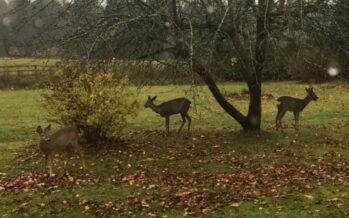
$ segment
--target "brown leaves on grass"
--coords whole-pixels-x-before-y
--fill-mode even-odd
[[[80,176],[60,175],[50,176],[46,173],[42,173],[36,172],[38,173],[27,173],[21,174],[17,176],[6,178],[0,181],[0,187],[3,187],[7,191],[19,191],[28,192],[32,189],[39,188],[44,188],[45,192],[50,192],[67,186],[82,185],[94,184],[98,184],[102,181],[97,177],[89,175],[91,174],[87,174]]]
[[[150,173],[140,172],[135,174],[131,174],[123,178],[123,182],[139,187],[150,187],[153,182],[159,183],[162,188],[162,192],[157,195],[147,192],[137,197],[133,197],[129,204],[129,209],[147,212],[152,211],[152,205],[159,205],[163,208],[184,208],[185,215],[202,214],[227,206],[238,208],[241,202],[248,200],[257,200],[265,197],[282,198],[299,193],[304,193],[305,199],[312,200],[313,196],[307,193],[315,187],[324,183],[336,184],[340,182],[342,184],[349,184],[349,166],[345,168],[336,168],[330,163],[308,166],[294,163],[282,164],[274,162],[257,168],[236,173],[205,173],[189,172],[185,173],[167,172],[158,178]],[[260,203],[262,207],[266,204]]]
[[[121,200],[114,196],[106,201],[95,201],[93,196],[86,200],[79,199],[77,205],[84,211],[101,215],[115,212],[122,215],[129,216],[142,213],[150,217],[160,217],[163,212],[169,209],[184,209],[184,215],[199,215],[206,214],[224,207],[230,207],[238,210],[243,201],[257,201],[260,208],[267,207],[268,203],[263,200],[264,197],[279,198],[286,198],[293,195],[299,194],[306,200],[312,201],[315,197],[309,192],[322,184],[334,184],[349,185],[349,161],[339,153],[333,150],[329,150],[322,155],[316,157],[311,160],[303,157],[307,153],[300,153],[293,147],[298,146],[302,143],[298,138],[292,148],[278,144],[268,151],[261,151],[254,153],[241,153],[227,147],[225,140],[212,143],[212,135],[198,134],[185,139],[177,138],[177,143],[187,143],[184,145],[172,144],[171,137],[164,137],[159,141],[148,139],[140,142],[134,141],[129,143],[127,147],[120,147],[113,149],[109,147],[99,152],[95,162],[96,166],[107,163],[111,166],[110,175],[102,178],[91,174],[76,176],[57,175],[52,177],[39,173],[27,173],[12,177],[0,177],[0,191],[12,191],[29,192],[34,189],[44,189],[49,193],[68,186],[74,186],[94,184],[103,186],[107,182],[117,186],[121,185],[134,190],[126,199]],[[146,131],[146,136],[155,138],[162,137],[155,132]],[[61,199],[63,205],[74,205],[71,200]],[[341,205],[340,200],[334,199],[327,202]],[[339,142],[331,140],[328,144],[340,144]],[[41,207],[48,207],[44,203]],[[141,133],[135,133],[137,137]],[[24,209],[27,205],[22,205]]]

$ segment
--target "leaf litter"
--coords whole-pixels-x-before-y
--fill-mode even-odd
[[[315,197],[310,192],[323,184],[349,186],[349,159],[332,149],[327,151],[321,156],[312,161],[306,159],[294,150],[278,144],[270,152],[262,151],[256,153],[242,155],[232,149],[227,152],[226,146],[215,142],[211,144],[212,136],[194,135],[195,141],[182,139],[186,145],[179,148],[164,136],[162,144],[167,143],[166,147],[159,148],[159,141],[152,141],[151,137],[160,137],[155,133],[149,131],[144,133],[151,138],[142,142],[133,142],[124,147],[119,148],[107,147],[96,155],[103,162],[112,160],[113,166],[109,176],[103,176],[88,172],[77,175],[56,175],[51,177],[44,173],[37,172],[20,174],[13,176],[2,173],[0,179],[0,192],[21,192],[26,193],[35,190],[44,191],[47,196],[57,190],[91,185],[100,186],[109,183],[117,187],[123,185],[131,188],[135,191],[128,195],[125,201],[111,196],[109,201],[95,201],[91,195],[89,199],[82,199],[77,195],[75,205],[87,213],[91,213],[100,215],[112,213],[127,216],[142,213],[150,217],[160,217],[169,209],[182,209],[185,216],[192,215],[198,216],[227,207],[238,209],[242,202],[250,201],[257,202],[261,209],[269,204],[261,199],[267,197],[283,199],[294,195],[301,194],[305,200],[313,201]],[[229,170],[225,172],[204,170],[211,163],[229,166]],[[333,198],[325,202],[341,206],[343,204],[341,199]],[[24,202],[18,205],[19,210],[25,209],[28,205]],[[71,204],[70,200],[62,199],[62,204],[67,206]],[[40,203],[40,208],[46,208],[47,203]],[[330,139],[326,139],[331,145],[337,143]],[[344,149],[346,145],[341,141],[340,149]],[[159,165],[156,161],[165,161],[164,165]],[[279,205],[281,211],[283,206]],[[138,135],[143,132],[133,134]]]

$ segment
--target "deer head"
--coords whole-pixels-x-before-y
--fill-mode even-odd
[[[51,124],[50,124],[45,128],[43,130],[41,126],[38,126],[36,130],[36,131],[39,135],[40,136],[40,140],[43,142],[47,142],[51,141],[51,137],[49,133],[49,132],[51,128]]]
[[[148,97],[148,100],[147,101],[144,105],[145,108],[152,107],[150,106],[155,104],[153,103],[154,101],[157,97],[157,96],[152,97],[152,99],[149,95]]]
[[[307,93],[307,95],[311,100],[316,101],[318,100],[318,96],[314,93],[313,88],[311,85],[310,87],[305,89]]]

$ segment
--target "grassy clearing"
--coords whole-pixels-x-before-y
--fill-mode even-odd
[[[8,66],[27,65],[36,65],[40,66],[41,65],[53,65],[59,61],[59,59],[51,59],[33,58],[0,58],[0,66]]]
[[[34,90],[0,91],[0,186],[7,188],[0,191],[0,213],[5,216],[65,216],[69,217],[96,216],[132,216],[139,217],[160,216],[177,217],[202,215],[208,217],[343,217],[349,215],[349,146],[348,134],[349,120],[349,85],[341,83],[334,83],[315,86],[315,91],[320,98],[316,103],[312,102],[301,116],[302,129],[298,133],[291,128],[292,114],[285,115],[284,122],[289,127],[282,134],[273,129],[276,100],[263,100],[263,131],[258,134],[241,133],[238,125],[222,111],[205,87],[197,87],[196,108],[192,108],[191,113],[193,117],[193,132],[189,135],[183,134],[179,136],[173,134],[167,138],[163,133],[164,120],[141,106],[138,116],[131,119],[129,127],[124,132],[126,143],[114,146],[108,143],[100,144],[98,151],[90,145],[86,151],[87,172],[80,170],[80,160],[72,159],[71,176],[61,175],[63,165],[61,156],[56,158],[54,170],[59,174],[55,177],[49,178],[40,173],[43,157],[37,152],[35,126],[44,125],[49,115],[42,106],[40,94],[45,90]],[[137,97],[141,103],[145,101],[147,95],[158,95],[158,102],[185,95],[193,99],[189,86],[157,86],[143,88]],[[264,93],[271,94],[276,98],[282,95],[291,95],[301,97],[305,95],[304,86],[290,82],[283,83],[265,83]],[[228,97],[240,92],[245,86],[241,83],[220,84]],[[231,100],[242,110],[246,110],[247,100],[243,98]],[[173,117],[171,121],[172,130],[179,127],[180,117]]]
[[[45,87],[45,85],[49,79],[53,70],[54,65],[60,60],[56,59],[50,59],[28,58],[0,58],[0,89],[11,89],[32,88]]]

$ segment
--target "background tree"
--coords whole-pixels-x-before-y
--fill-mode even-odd
[[[6,41],[8,30],[8,26],[10,25],[10,21],[8,17],[7,16],[7,2],[6,4],[5,0],[0,0],[0,57],[3,56],[7,56]]]
[[[101,21],[101,15],[103,12],[100,1],[96,0],[78,0],[68,3],[64,3],[64,13],[61,19],[64,20],[61,24],[59,29],[63,32],[63,36],[58,42],[62,47],[64,51],[69,51],[69,53],[64,52],[64,56],[69,57],[78,56],[76,57],[89,56],[91,51],[96,45],[97,41],[101,37],[95,32],[100,28],[99,24]]]
[[[32,21],[30,11],[30,1],[26,0],[14,0],[9,2],[8,9],[9,7],[9,17],[11,25],[9,27],[9,37],[10,38],[9,45],[9,54],[16,56],[32,56],[33,47],[30,42],[33,39],[34,29],[32,25]]]
[[[52,56],[57,55],[58,51],[58,47],[57,43],[63,36],[63,28],[62,28],[65,23],[63,19],[64,9],[61,3],[57,1],[53,0],[34,0],[30,4],[29,12],[32,18],[30,24],[26,24],[31,26],[33,31],[34,31],[30,39],[32,44],[33,50],[35,56],[44,56],[48,57]]]
[[[331,46],[335,45],[336,55],[340,57],[341,63],[341,71],[344,75],[344,77],[349,78],[349,36],[349,2],[344,0],[338,0],[334,6],[333,20],[331,23],[332,27],[331,35],[328,39],[328,45]],[[335,44],[332,42],[335,41]]]

